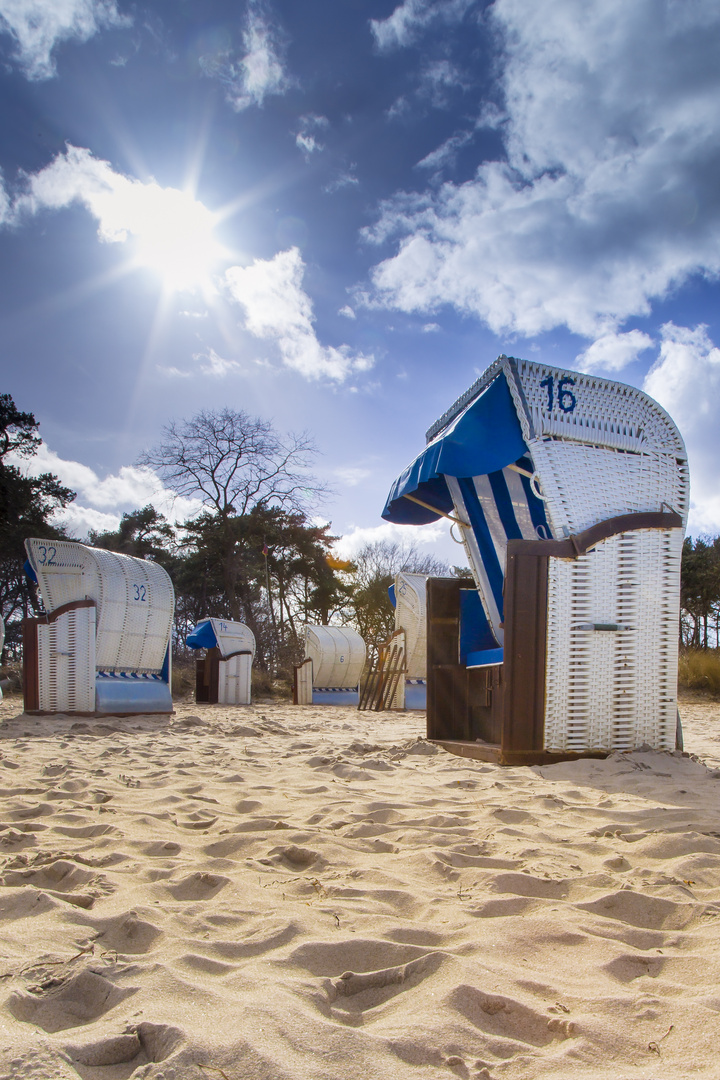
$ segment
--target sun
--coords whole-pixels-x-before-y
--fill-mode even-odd
[[[207,290],[212,288],[212,271],[227,253],[214,233],[220,218],[187,192],[172,188],[162,188],[154,182],[141,187],[134,185],[125,191],[126,204],[123,208],[126,232],[133,241],[132,265],[152,270],[160,279],[164,290],[169,292]]]

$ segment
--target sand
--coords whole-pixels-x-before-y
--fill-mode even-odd
[[[454,757],[423,741],[424,714],[359,714],[354,709],[262,704],[247,708],[179,705],[173,718],[28,718],[8,699],[0,707],[0,1078],[198,1080],[412,1080],[568,1078],[720,1078],[720,770],[720,706],[699,702],[683,706],[687,755],[643,752],[540,768],[504,768]]]

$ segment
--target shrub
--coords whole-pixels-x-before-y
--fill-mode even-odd
[[[680,688],[705,691],[713,695],[720,696],[720,649],[683,649],[680,654],[679,660],[678,681]]]

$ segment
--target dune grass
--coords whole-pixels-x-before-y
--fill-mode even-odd
[[[704,691],[714,696],[720,696],[720,649],[683,649],[680,653],[679,660],[678,681],[679,687],[684,689]]]

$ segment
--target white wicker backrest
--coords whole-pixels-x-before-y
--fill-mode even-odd
[[[313,660],[313,687],[344,688],[357,688],[365,662],[366,650],[362,637],[351,627],[333,627],[317,625],[307,625],[305,629],[305,657]]]
[[[39,623],[37,629],[39,710],[46,713],[69,712],[91,713],[95,711],[96,608],[86,607],[67,611],[50,623]]]
[[[686,520],[689,500],[689,483],[686,452],[682,438],[670,417],[654,400],[636,388],[620,383],[526,361],[503,358],[502,364],[546,503],[546,510],[556,536],[579,531],[608,518],[625,513],[659,511],[672,508]]]
[[[675,749],[677,694],[677,667],[682,529],[640,529],[611,537],[575,560],[549,558],[545,723],[544,749],[554,752],[581,752],[587,750],[628,750],[645,745],[667,750]]]
[[[67,603],[84,599],[94,599],[97,608],[96,665],[99,670],[150,673],[161,672],[169,642],[174,611],[174,593],[172,583],[166,571],[156,563],[67,541],[51,542],[28,538],[26,547],[46,609],[50,612]]]
[[[224,704],[250,705],[251,698],[252,656],[245,654],[235,655],[219,664],[218,677],[218,704]]]
[[[395,629],[404,629],[405,635],[406,676],[410,678],[426,678],[426,589],[427,575],[401,572],[395,576]]]
[[[243,623],[211,618],[211,622],[222,658],[232,653],[249,650],[254,659],[256,644],[254,635],[248,626]]]

